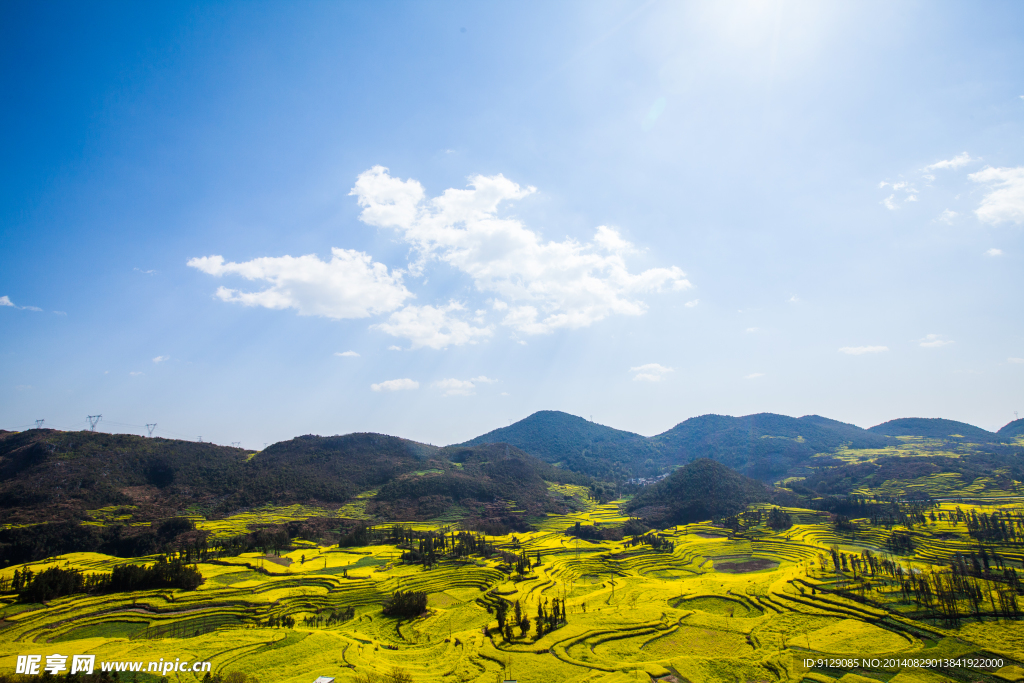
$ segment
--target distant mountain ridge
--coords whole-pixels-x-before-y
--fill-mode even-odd
[[[997,434],[963,422],[937,418],[899,418],[868,428],[870,432],[892,436],[915,436],[947,439],[956,435],[970,440],[993,441],[997,440]]]
[[[650,437],[611,428],[559,411],[540,411],[518,422],[467,441],[463,444],[509,443],[542,460],[607,480],[652,476],[704,457],[723,463],[749,476],[765,481],[803,474],[814,456],[833,453],[842,448],[882,448],[897,444],[896,436],[919,436],[946,439],[957,433],[967,440],[985,443],[1004,441],[1024,432],[1024,420],[1011,423],[995,434],[962,422],[925,418],[901,418],[867,429],[816,415],[808,415],[797,418],[769,413],[763,413],[738,417],[710,414],[687,419],[663,433]]]

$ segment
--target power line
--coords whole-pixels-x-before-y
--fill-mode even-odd
[[[102,419],[102,415],[91,415],[86,417],[90,425],[90,431],[96,432],[96,424]]]

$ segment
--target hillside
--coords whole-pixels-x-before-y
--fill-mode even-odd
[[[893,443],[888,437],[871,433],[856,426],[817,416],[791,417],[768,413],[740,417],[707,415],[689,419],[650,439],[661,455],[663,462],[674,464],[686,463],[699,458],[711,458],[755,478],[768,481],[794,473],[816,454],[831,452],[843,446],[855,448],[881,448]]]
[[[469,446],[482,444],[507,443],[548,463],[558,463],[561,467],[602,479],[612,480],[656,474],[658,470],[656,449],[641,435],[611,428],[559,411],[540,411],[507,427],[499,428],[458,445]]]
[[[762,483],[742,475],[720,463],[706,458],[701,458],[675,470],[669,477],[644,489],[623,507],[626,512],[644,519],[651,524],[662,527],[720,518],[737,514],[745,509],[750,503],[769,502],[772,498],[772,492]]]
[[[4,523],[25,523],[43,520],[84,518],[87,510],[116,505],[137,505],[145,518],[167,517],[190,505],[216,507],[244,493],[248,479],[247,451],[211,444],[95,432],[64,432],[48,429],[0,433],[0,520]]]
[[[1002,427],[996,432],[997,436],[1004,440],[1024,436],[1024,417],[1013,421]]]
[[[444,448],[433,462],[440,470],[401,476],[393,479],[380,488],[368,510],[389,518],[404,519],[425,519],[440,515],[456,505],[468,510],[473,518],[503,517],[513,509],[529,515],[538,515],[550,512],[563,512],[567,509],[561,496],[554,497],[549,493],[547,482],[587,485],[592,481],[589,477],[556,468],[515,448],[502,444],[487,444],[478,446]]]
[[[135,522],[168,518],[186,509],[214,516],[243,508],[298,503],[340,506],[366,490],[379,489],[377,513],[391,519],[400,509],[405,518],[431,517],[464,500],[490,504],[498,500],[513,500],[522,509],[537,513],[559,508],[550,501],[544,481],[589,485],[591,478],[554,467],[515,448],[488,446],[443,449],[392,436],[364,433],[325,437],[308,435],[277,443],[258,453],[204,443],[93,432],[62,432],[51,430],[0,433],[0,522],[9,524],[85,519],[90,511],[113,506],[126,506]]]
[[[995,434],[966,423],[938,418],[899,418],[871,427],[868,431],[877,434],[892,436],[915,436],[942,439],[947,439],[955,435],[962,437],[967,441],[978,442],[988,442],[998,440]]]
[[[895,443],[891,437],[869,432],[856,426],[814,415],[797,418],[767,413],[741,417],[706,415],[689,419],[652,438],[617,430],[556,411],[540,411],[514,424],[466,441],[464,445],[487,443],[509,443],[545,461],[602,479],[617,480],[655,475],[700,458],[711,458],[759,479],[773,481],[794,474],[802,474],[811,457],[847,446],[854,448],[882,448]]]

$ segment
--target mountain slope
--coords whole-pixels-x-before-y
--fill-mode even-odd
[[[1024,417],[1013,421],[1002,427],[996,432],[997,436],[1005,439],[1024,436]]]
[[[970,441],[990,442],[996,440],[995,434],[966,423],[938,418],[899,418],[871,427],[868,431],[878,434],[893,436],[915,436],[933,438],[946,439],[954,435],[959,435]]]
[[[507,443],[548,463],[560,463],[562,467],[603,479],[616,479],[656,473],[653,462],[648,471],[638,472],[638,468],[643,468],[646,460],[656,458],[658,454],[644,436],[611,428],[559,411],[539,411],[509,426],[497,429],[460,444],[466,446],[494,443]]]
[[[436,460],[430,461],[440,469],[427,473],[415,473],[394,478],[381,487],[368,510],[395,519],[423,519],[439,515],[455,504],[477,511],[483,506],[498,507],[507,512],[513,509],[532,515],[566,511],[561,495],[553,496],[548,489],[547,482],[587,485],[593,481],[587,476],[556,468],[513,447],[502,444],[486,444],[475,446],[460,446],[441,449]]]
[[[720,463],[706,458],[701,458],[675,470],[669,477],[644,489],[623,507],[626,512],[643,518],[652,524],[661,527],[715,519],[736,514],[752,503],[767,502],[772,499],[772,492],[762,483],[742,475]]]
[[[700,458],[712,458],[757,479],[770,480],[792,472],[817,453],[829,452],[845,445],[860,448],[886,446],[892,441],[886,437],[870,433],[855,426],[816,416],[797,418],[768,413],[740,417],[707,415],[689,419],[650,439],[661,455],[663,462],[684,463]]]
[[[649,438],[600,425],[558,411],[541,411],[508,427],[498,429],[466,442],[466,445],[485,443],[509,443],[548,462],[599,478],[612,480],[654,475],[703,457],[717,460],[756,478],[772,481],[800,471],[814,455],[833,451],[843,446],[858,448],[880,448],[894,443],[891,437],[869,432],[856,426],[814,415],[797,418],[767,413],[739,417],[707,415],[689,419],[663,433]]]

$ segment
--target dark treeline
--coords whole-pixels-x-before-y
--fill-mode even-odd
[[[500,568],[507,573],[515,572],[522,575],[528,572],[534,565],[524,551],[514,553],[497,547],[484,536],[465,531],[456,532],[447,527],[439,531],[415,531],[400,525],[388,528],[390,534],[389,541],[405,551],[402,556],[403,562],[422,564],[428,570],[443,559],[454,560],[465,559],[471,556],[479,556],[484,558],[499,557],[503,563]],[[513,536],[513,544],[518,543]]]
[[[652,531],[645,534],[636,536],[626,541],[625,546],[630,547],[645,544],[658,551],[671,553],[674,549],[674,542],[664,538],[656,532]]]
[[[333,610],[329,612],[319,612],[306,616],[303,620],[303,625],[316,628],[329,627],[351,620],[355,615],[355,611],[354,607],[349,606],[338,610]]]
[[[819,554],[819,565],[824,570],[830,568],[838,577],[834,592],[859,602],[872,603],[870,591],[886,589],[897,591],[906,602],[913,600],[923,612],[916,618],[941,620],[947,625],[958,625],[964,617],[1018,618],[1024,615],[1020,609],[1017,596],[1024,591],[1017,571],[1001,556],[982,547],[977,553],[956,553],[950,560],[948,567],[928,572],[904,567],[894,559],[876,555],[867,550],[860,554],[843,552],[833,545],[828,558]],[[828,590],[820,586],[812,590]]]
[[[71,521],[57,522],[5,529],[0,529],[0,567],[36,561],[72,552],[99,552],[117,557],[128,558],[171,553],[181,554],[187,561],[198,561],[209,555],[208,532],[196,530],[189,518],[175,517],[146,527],[134,527],[118,524],[107,526],[84,525]]]
[[[511,605],[504,599],[498,601],[496,605],[487,607],[488,613],[495,613],[498,624],[498,631],[509,643],[516,638],[514,628],[520,628],[520,637],[527,637],[531,627],[531,621],[518,600]],[[546,599],[542,602],[538,602],[538,609],[536,618],[534,622],[536,630],[536,639],[568,623],[567,618],[567,611],[563,600],[555,598],[550,601]]]
[[[94,573],[86,574],[75,568],[51,567],[35,574],[30,568],[15,571],[11,579],[0,582],[0,590],[17,592],[20,602],[38,603],[77,593],[100,593],[129,592],[165,588],[176,588],[193,591],[204,581],[196,565],[188,564],[180,558],[168,559],[163,557],[151,565],[137,565],[127,564],[115,566],[111,573]]]
[[[416,617],[426,611],[427,601],[427,592],[405,591],[397,591],[383,604],[383,614],[390,617],[407,618]]]

